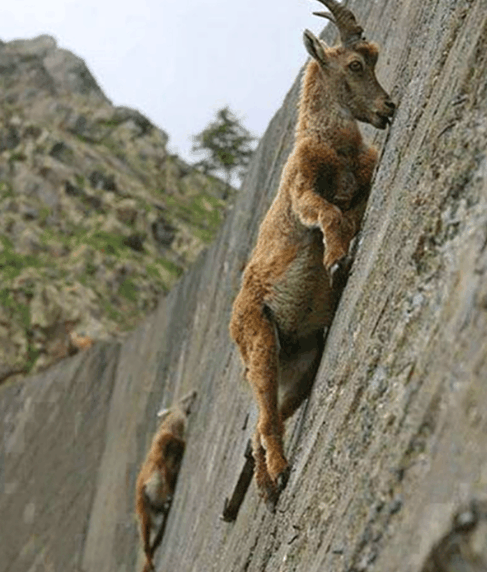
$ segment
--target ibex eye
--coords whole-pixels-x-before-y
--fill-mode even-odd
[[[364,69],[363,68],[362,64],[358,61],[354,61],[349,64],[350,71],[351,70],[355,72],[360,72]]]

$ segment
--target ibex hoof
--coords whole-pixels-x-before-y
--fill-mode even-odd
[[[266,508],[273,514],[275,513],[278,499],[278,495],[274,490],[273,493],[268,495],[268,496],[265,501]]]
[[[289,479],[290,473],[290,467],[288,466],[283,472],[278,475],[276,482],[276,488],[279,494],[284,488],[285,488]]]
[[[336,262],[331,266],[329,270],[329,274],[330,284],[333,289],[340,289],[344,287],[346,283],[348,276],[349,271],[352,263],[351,257],[347,255],[342,258]]]
[[[265,496],[265,500],[266,506],[271,513],[275,513],[277,503],[280,495],[286,486],[289,479],[290,473],[290,467],[288,466],[285,470],[278,475],[275,485],[270,488],[269,487]]]

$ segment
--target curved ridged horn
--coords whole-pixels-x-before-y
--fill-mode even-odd
[[[337,27],[339,31],[342,44],[345,46],[350,46],[359,41],[364,39],[363,34],[363,29],[357,22],[353,13],[335,0],[318,0],[330,10],[332,14],[329,14],[325,12],[313,12],[315,15],[326,18],[333,22]]]

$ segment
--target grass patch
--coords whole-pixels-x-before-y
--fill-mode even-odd
[[[97,266],[90,260],[86,262],[85,270],[87,275],[92,276],[96,273],[97,269]]]
[[[14,152],[10,155],[9,160],[9,161],[13,162],[17,161],[18,162],[22,162],[26,160],[27,158],[25,154],[21,152]]]
[[[74,136],[81,142],[89,145],[90,144],[93,142],[88,139],[88,138],[81,134],[77,133],[73,133]]]
[[[3,288],[0,292],[0,305],[11,312],[13,318],[17,317],[22,325],[26,330],[30,328],[31,322],[30,309],[28,305],[23,303],[16,302],[9,288]]]
[[[0,235],[0,241],[6,249],[13,249],[13,243],[8,237],[4,235]]]
[[[152,263],[148,264],[147,263],[146,270],[147,274],[151,277],[156,279],[160,279],[161,278],[160,273],[156,264]]]
[[[125,298],[131,302],[137,302],[137,287],[132,280],[127,278],[121,284],[118,290],[118,292],[121,296]]]
[[[217,199],[208,195],[200,195],[193,200],[192,207],[198,218],[201,222],[200,226],[204,226],[214,234],[216,233],[221,224],[223,218],[223,214],[221,205]],[[209,210],[208,205],[211,207]]]
[[[15,279],[21,272],[24,267],[38,267],[42,266],[37,257],[30,255],[20,255],[16,253],[8,247],[2,239],[3,244],[7,247],[0,253],[0,273],[2,277],[2,281],[11,280]]]
[[[8,288],[4,288],[0,290],[0,303],[4,308],[13,309],[14,305],[14,301],[11,293],[9,289]]]
[[[0,183],[0,199],[2,199],[9,198],[14,196],[14,193],[12,188],[7,182],[3,181],[1,182]]]
[[[116,119],[100,119],[96,122],[100,125],[109,128],[117,128],[121,123],[121,121]]]
[[[116,310],[116,308],[109,301],[102,299],[100,299],[100,301],[102,308],[104,312],[108,317],[110,319],[118,323],[122,323],[123,320],[120,312]]]
[[[207,243],[211,243],[214,238],[215,234],[214,232],[208,229],[200,228],[194,228],[194,234],[204,242]]]
[[[116,141],[109,136],[106,136],[97,143],[103,146],[107,149],[114,155],[121,160],[125,161],[126,159],[123,148],[120,143]]]
[[[41,352],[41,350],[40,349],[36,349],[32,346],[30,342],[28,343],[27,352],[27,359],[25,363],[26,373],[30,373],[32,370]]]
[[[74,176],[76,184],[79,187],[84,188],[86,182],[84,176],[80,174],[76,173]]]
[[[30,328],[31,322],[30,309],[28,305],[21,303],[16,303],[16,309],[15,307],[16,312],[19,316],[22,325],[26,330]]]
[[[222,223],[224,207],[219,199],[208,194],[200,194],[191,198],[189,202],[179,201],[174,196],[166,196],[165,199],[174,218],[183,220],[193,227],[194,233],[205,242],[211,242]]]
[[[118,234],[109,233],[104,231],[97,231],[91,235],[86,235],[82,241],[86,244],[105,254],[111,254],[109,255],[119,256],[123,251],[127,252],[129,248],[124,243],[124,237]]]
[[[51,209],[46,206],[44,206],[40,208],[39,213],[39,222],[42,227],[46,224],[47,220],[51,213]]]
[[[87,230],[80,225],[75,225],[69,221],[66,221],[63,228],[49,226],[43,229],[43,232],[40,238],[41,242],[46,246],[51,242],[59,243],[71,251],[76,246],[86,243]]]
[[[184,271],[185,270],[176,264],[166,259],[161,258],[157,260],[157,262],[168,271],[178,277],[182,275]]]

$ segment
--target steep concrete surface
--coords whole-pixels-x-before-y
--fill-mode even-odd
[[[264,136],[238,201],[216,243],[205,253],[148,320],[119,346],[99,345],[37,377],[1,388],[0,413],[4,425],[0,453],[0,572],[82,571],[129,572],[142,569],[133,510],[135,476],[156,425],[156,409],[194,387],[200,394],[190,421],[187,448],[165,536],[156,558],[156,570],[185,572],[452,571],[485,571],[487,567],[487,161],[487,4],[485,0],[429,0],[421,3],[386,0],[369,3],[358,1],[351,3],[370,37],[383,45],[378,75],[400,106],[388,134],[365,130],[383,150],[349,282],[342,296],[312,395],[288,426],[287,449],[293,470],[274,516],[268,512],[251,484],[235,524],[219,520],[225,496],[231,493],[244,462],[243,454],[256,417],[251,397],[241,378],[241,365],[227,334],[228,315],[259,223],[277,188],[280,172],[292,145],[298,87],[296,83]]]

